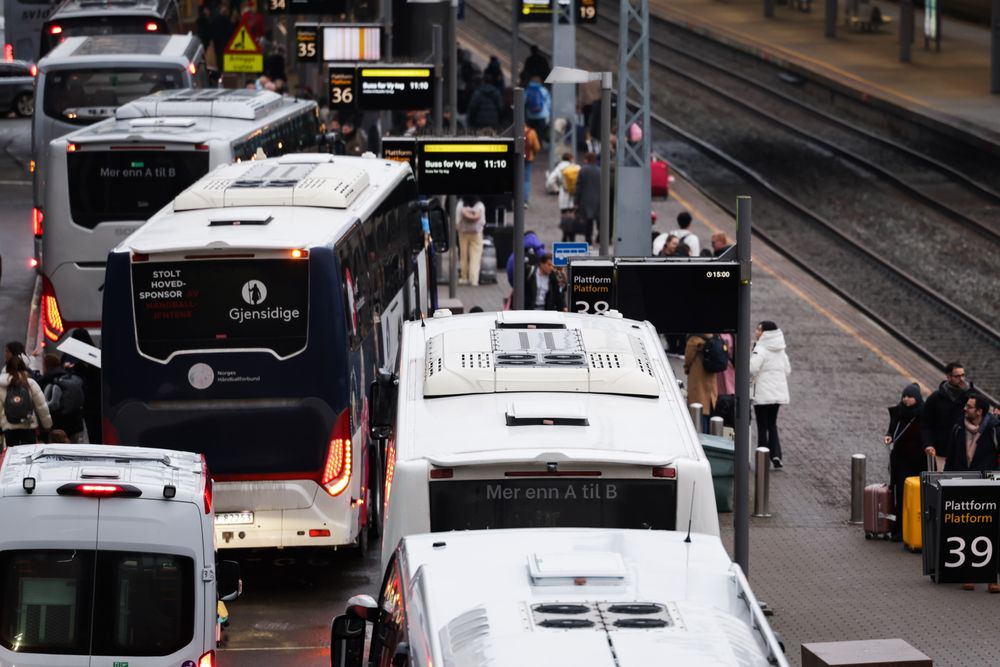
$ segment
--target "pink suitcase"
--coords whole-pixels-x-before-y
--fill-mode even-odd
[[[894,507],[891,488],[885,484],[870,484],[865,487],[864,492],[863,525],[866,539],[877,537],[886,539],[890,537],[892,522],[895,518],[893,513]]]

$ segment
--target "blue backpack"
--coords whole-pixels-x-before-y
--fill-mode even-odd
[[[544,111],[545,104],[543,92],[540,85],[531,85],[526,89],[525,104],[527,112],[534,116],[540,116]]]

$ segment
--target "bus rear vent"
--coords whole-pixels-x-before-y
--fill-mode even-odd
[[[481,393],[535,391],[619,394],[654,397],[659,395],[659,387],[649,356],[641,339],[628,333],[594,329],[542,328],[506,328],[450,330],[430,338],[427,344],[423,394],[428,397]]]

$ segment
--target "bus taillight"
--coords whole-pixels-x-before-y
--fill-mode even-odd
[[[154,32],[158,31],[159,27],[156,23],[152,22],[148,22],[145,27],[146,31],[149,32]]]
[[[215,658],[215,650],[210,650],[201,656],[198,663],[198,667],[215,667],[216,663]]]
[[[214,484],[210,474],[204,454],[201,454],[202,474],[205,481],[205,484],[203,492],[204,512],[206,515],[211,514],[213,502],[213,490]]]
[[[32,210],[32,226],[33,234],[37,239],[43,236],[43,222],[44,216],[42,211],[40,208],[34,207]]]
[[[52,25],[49,30],[51,36],[52,35],[58,35],[62,33],[63,32],[63,28],[61,26],[57,25]]]
[[[42,312],[42,325],[45,338],[54,342],[59,340],[65,331],[63,322],[54,289],[49,279],[43,275],[42,280],[41,310]]]
[[[676,479],[676,468],[663,466],[652,467],[652,476],[657,478]]]
[[[329,443],[328,453],[321,480],[321,484],[330,496],[336,496],[342,493],[350,483],[352,470],[352,448],[349,411],[345,410],[339,416],[334,426]]]
[[[38,69],[37,65],[33,63],[29,68],[29,72],[32,77],[36,77],[38,73]]]
[[[11,62],[14,60],[13,51],[13,45],[9,43],[5,43],[4,50],[4,60],[7,62]]]

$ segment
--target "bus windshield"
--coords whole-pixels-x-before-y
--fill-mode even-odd
[[[308,259],[241,259],[237,258],[182,261],[135,261],[132,265],[132,291],[138,349],[144,355],[162,361],[179,351],[231,349],[262,349],[271,351],[282,359],[304,350],[307,340],[309,291]]]
[[[540,477],[525,479],[492,479],[436,481],[430,483],[431,532],[466,530],[539,527],[590,527],[674,530],[676,526],[677,487],[675,480],[645,479],[565,478]]]
[[[154,34],[167,34],[169,30],[165,22],[159,18],[137,15],[114,15],[110,16],[96,16],[60,19],[55,19],[44,26],[41,37],[40,58],[45,55],[68,37],[149,33]],[[155,26],[155,30],[149,30],[149,26]]]
[[[208,151],[176,150],[105,150],[81,150],[67,154],[68,187],[72,219],[75,224],[92,229],[102,222],[121,221],[144,221],[208,171],[209,163]]]
[[[165,89],[175,89],[184,85],[183,71],[175,67],[144,67],[140,68],[105,68],[54,70],[47,73],[44,88],[44,113],[50,117],[77,125],[87,125],[112,115],[115,108],[143,96]]]

